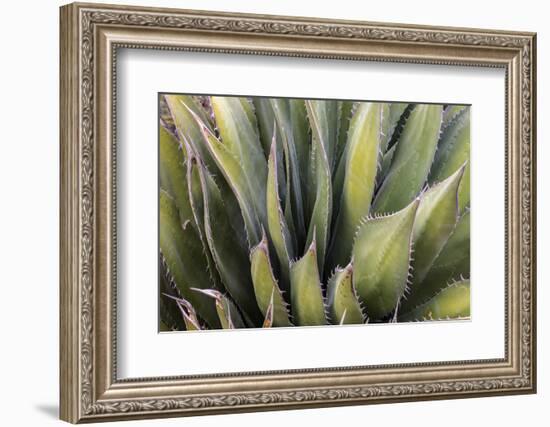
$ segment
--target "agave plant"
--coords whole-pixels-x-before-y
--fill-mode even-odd
[[[223,328],[301,326],[466,318],[470,316],[469,177],[470,116],[467,106],[291,99],[172,95],[160,96],[160,304],[162,330],[194,330]]]

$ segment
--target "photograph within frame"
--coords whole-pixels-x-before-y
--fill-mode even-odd
[[[60,292],[60,418],[73,423],[298,408],[365,404],[534,393],[537,381],[536,324],[536,33],[527,32],[333,20],[109,5],[73,4],[61,7],[60,32],[61,79],[60,90],[61,155]],[[404,63],[501,68],[506,72],[504,91],[505,106],[505,171],[498,174],[505,185],[504,230],[506,267],[504,272],[505,298],[505,355],[496,359],[473,358],[466,361],[390,365],[346,369],[341,362],[328,370],[296,370],[262,374],[223,375],[218,369],[212,376],[196,378],[152,375],[126,381],[117,377],[116,287],[116,235],[111,234],[117,223],[114,205],[116,166],[115,154],[117,121],[115,92],[117,48],[130,46],[136,49],[237,53],[394,62]],[[293,332],[341,332],[348,328],[294,328]],[[151,260],[154,268],[153,283],[157,277],[158,249],[153,243]],[[156,152],[157,118],[153,112],[153,131],[148,139]],[[157,314],[155,309],[150,324],[158,338],[180,337],[157,333]],[[157,289],[152,285],[151,305],[157,306]],[[211,334],[185,334],[188,339],[202,338]],[[280,332],[275,329],[257,335],[269,335]],[[157,107],[154,101],[138,108]],[[150,206],[157,212],[157,197]],[[149,181],[157,189],[156,176]],[[218,334],[233,338],[238,334]],[[385,327],[356,330],[391,329]]]
[[[334,325],[470,319],[470,106],[466,105],[292,98],[280,98],[159,93],[159,331]]]

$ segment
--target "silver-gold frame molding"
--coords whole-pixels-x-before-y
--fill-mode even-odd
[[[535,287],[536,267],[535,103],[536,35],[532,33],[361,22],[89,4],[73,4],[61,7],[60,66],[61,203],[60,208],[60,412],[62,420],[78,422],[313,407],[526,393],[536,391]],[[175,50],[340,59],[360,61],[380,61],[504,68],[507,81],[502,93],[506,100],[505,183],[506,189],[505,254],[505,358],[494,360],[335,368],[167,378],[116,379],[116,211],[115,206],[116,54],[118,48]]]

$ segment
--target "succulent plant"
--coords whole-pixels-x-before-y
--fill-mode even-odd
[[[160,95],[159,163],[160,269],[160,321],[162,330],[193,330],[225,328],[307,326],[470,318],[469,176],[470,114],[468,106],[245,97]]]

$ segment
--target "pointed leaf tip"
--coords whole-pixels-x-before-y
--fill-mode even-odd
[[[324,308],[324,302],[321,287],[314,242],[313,241],[308,250],[302,258],[291,265],[290,269],[292,314],[297,325],[304,326],[322,325],[326,324],[326,318]]]
[[[342,269],[338,268],[330,279],[327,285],[327,306],[330,317],[333,324],[363,324],[363,315],[362,310],[353,286],[352,277],[353,269],[351,263]]]
[[[407,286],[411,248],[412,232],[415,216],[420,200],[417,198],[402,210],[390,215],[377,217],[368,219],[362,223],[357,232],[353,250],[354,267],[353,282],[359,296],[367,308],[367,312],[371,318],[380,319],[392,312],[403,295]]]
[[[290,326],[287,305],[283,298],[282,293],[274,276],[269,257],[267,242],[265,244],[261,243],[252,249],[250,254],[251,266],[251,273],[257,305],[266,318],[271,304],[272,313],[272,318],[273,326]]]
[[[413,279],[410,296],[407,301],[402,302],[405,307],[415,303],[414,293],[426,276],[435,260],[447,241],[455,226],[458,216],[458,190],[465,168],[465,164],[454,173],[446,179],[430,188],[422,195],[420,204],[417,212],[413,230],[413,235],[415,256],[412,264],[413,270]]]

